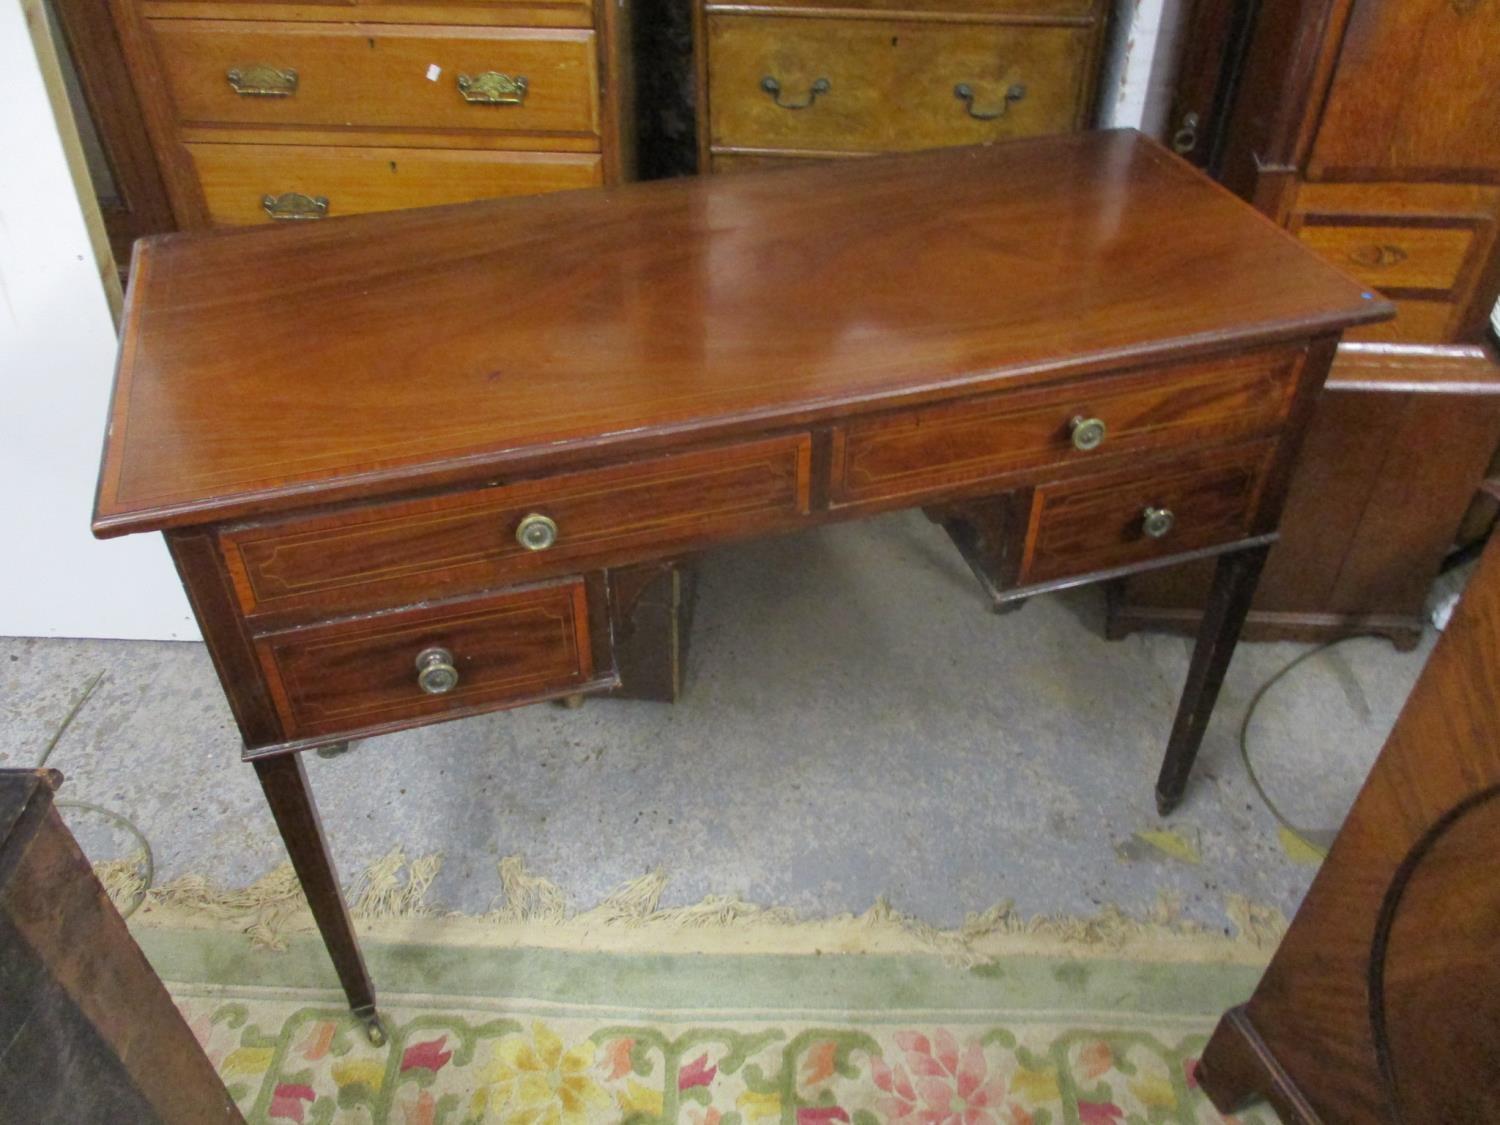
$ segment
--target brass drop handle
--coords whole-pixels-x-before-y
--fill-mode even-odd
[[[1105,440],[1107,429],[1105,422],[1097,417],[1086,417],[1078,414],[1070,420],[1069,426],[1072,445],[1081,452],[1088,452],[1098,448]]]
[[[460,73],[456,79],[457,88],[465,102],[484,105],[520,105],[524,103],[528,90],[528,80],[524,75],[512,77],[496,71],[488,71],[475,76]]]
[[[255,64],[228,69],[226,79],[236,94],[243,97],[290,97],[296,93],[298,86],[298,72],[291,68],[280,68],[265,64]]]
[[[1013,84],[1009,86],[999,104],[999,108],[991,111],[975,109],[976,94],[970,83],[959,83],[953,88],[955,97],[965,103],[965,109],[969,116],[978,120],[994,120],[1005,116],[1011,103],[1021,100],[1026,96],[1027,88],[1022,84]]]
[[[1175,525],[1175,516],[1171,510],[1163,507],[1147,506],[1143,512],[1143,531],[1148,537],[1159,540],[1169,534]]]
[[[783,101],[781,95],[782,89],[778,80],[768,75],[761,80],[760,86],[762,90],[772,97],[776,105],[784,109],[793,110],[805,109],[813,105],[818,96],[830,92],[831,84],[828,78],[820,77],[811,84],[806,99],[798,102]]]
[[[310,196],[295,192],[288,192],[277,195],[267,194],[262,197],[262,208],[271,219],[278,221],[303,221],[318,220],[326,217],[329,207],[328,197],[318,196]]]
[[[417,684],[425,694],[439,695],[451,692],[459,683],[459,674],[454,664],[451,652],[443,647],[431,647],[423,650],[416,658]]]
[[[539,513],[531,513],[524,517],[517,526],[516,537],[521,546],[531,551],[541,551],[554,546],[558,536],[558,527],[554,520],[547,516]]]

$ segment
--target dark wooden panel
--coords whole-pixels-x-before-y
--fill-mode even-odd
[[[1121,567],[1246,538],[1260,491],[1275,449],[1274,443],[1261,443],[1192,457],[1179,462],[1079,478],[1036,488],[1017,583],[1025,585]],[[1169,510],[1173,524],[1160,538],[1146,534],[1146,509]]]
[[[1272,431],[1285,419],[1302,365],[1300,350],[1241,355],[1151,370],[1112,379],[1098,379],[1030,393],[1004,395],[855,422],[835,429],[832,498],[838,504],[913,495],[1000,478],[1019,469],[1060,464],[1083,466],[1109,465],[1114,458],[1184,448]],[[1104,442],[1089,451],[1076,450],[1071,441],[1072,419],[1098,417],[1107,427]]]
[[[264,636],[255,641],[288,733],[294,738],[372,727],[528,701],[591,681],[594,669],[589,629],[589,601],[581,578],[459,602],[376,615]],[[444,694],[427,694],[418,684],[417,656],[433,647],[446,650],[457,673],[457,684]]]
[[[1199,1078],[1218,1106],[1228,1112],[1256,1094],[1269,1096],[1283,1119],[1303,1125],[1384,1122],[1406,1125],[1493,1121],[1500,1109],[1493,1081],[1500,997],[1493,953],[1500,892],[1493,875],[1500,780],[1500,712],[1494,689],[1500,678],[1500,540],[1491,544],[1421,675],[1299,911],[1248,1005],[1225,1017],[1204,1055]]]
[[[0,770],[0,1044],[1,1118],[9,1122],[67,1122],[71,1125],[109,1125],[123,1121],[191,1125],[243,1122],[228,1093],[52,805],[52,793],[62,778],[56,771]]]
[[[719,177],[708,177],[305,224],[158,240],[138,254],[95,525],[103,535],[212,520],[488,475],[503,465],[563,468],[607,450],[639,450],[1010,387],[1106,368],[1299,339],[1388,315],[1386,307],[1161,148],[1128,130]]]
[[[251,615],[367,610],[490,588],[503,583],[586,568],[582,561],[608,556],[613,566],[629,562],[633,552],[657,556],[721,539],[794,524],[808,511],[810,438],[792,435],[438,497],[360,508],[332,515],[225,531],[222,540],[244,610]],[[519,521],[536,512],[556,522],[557,542],[543,550],[529,550],[516,539]]]

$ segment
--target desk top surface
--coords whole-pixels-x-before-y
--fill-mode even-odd
[[[1250,208],[1138,133],[1113,131],[719,177],[705,177],[359,217],[282,228],[160,236],[137,248],[94,524],[100,535],[158,529],[596,459],[608,449],[665,448],[686,438],[755,431],[1158,358],[1313,335],[1388,316],[1391,310]]]

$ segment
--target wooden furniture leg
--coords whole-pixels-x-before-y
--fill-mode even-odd
[[[257,759],[253,763],[273,815],[353,1013],[363,1025],[370,1043],[382,1047],[387,1039],[376,1009],[374,987],[366,968],[299,753],[292,753]]]
[[[1193,652],[1188,676],[1156,786],[1156,801],[1160,815],[1170,814],[1180,802],[1208,722],[1250,606],[1270,546],[1260,546],[1221,556],[1217,562],[1213,583]]]

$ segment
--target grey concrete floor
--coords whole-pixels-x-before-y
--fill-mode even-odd
[[[879,896],[933,924],[951,925],[1003,898],[1027,913],[1090,913],[1106,902],[1143,915],[1163,889],[1181,895],[1188,917],[1222,927],[1224,895],[1233,892],[1292,912],[1315,870],[1282,851],[1274,820],[1250,786],[1236,749],[1237,729],[1254,689],[1305,647],[1277,643],[1240,646],[1183,808],[1165,823],[1153,811],[1152,783],[1188,660],[1188,641],[1163,635],[1104,641],[1098,588],[1038,598],[1004,618],[988,613],[970,576],[939,530],[911,513],[724,550],[703,560],[687,697],[677,705],[597,700],[574,712],[548,704],[369,740],[338,759],[306,759],[346,879],[399,843],[411,854],[441,852],[445,861],[431,899],[445,908],[480,913],[497,903],[499,857],[517,852],[585,909],[621,882],[661,866],[670,876],[666,906],[725,892],[814,916],[864,910]],[[203,647],[199,644],[0,639],[0,766],[32,766],[86,684],[100,671],[105,677],[49,759],[68,778],[62,795],[126,814],[152,842],[159,881],[190,871],[238,887],[284,859]],[[1382,640],[1353,640],[1309,661],[1268,695],[1251,730],[1255,762],[1271,795],[1296,824],[1331,829],[1343,816],[1429,650],[1400,654]],[[96,814],[74,809],[65,813],[96,858],[129,848]],[[1193,865],[1131,841],[1135,833],[1171,827],[1196,845],[1202,861]]]

